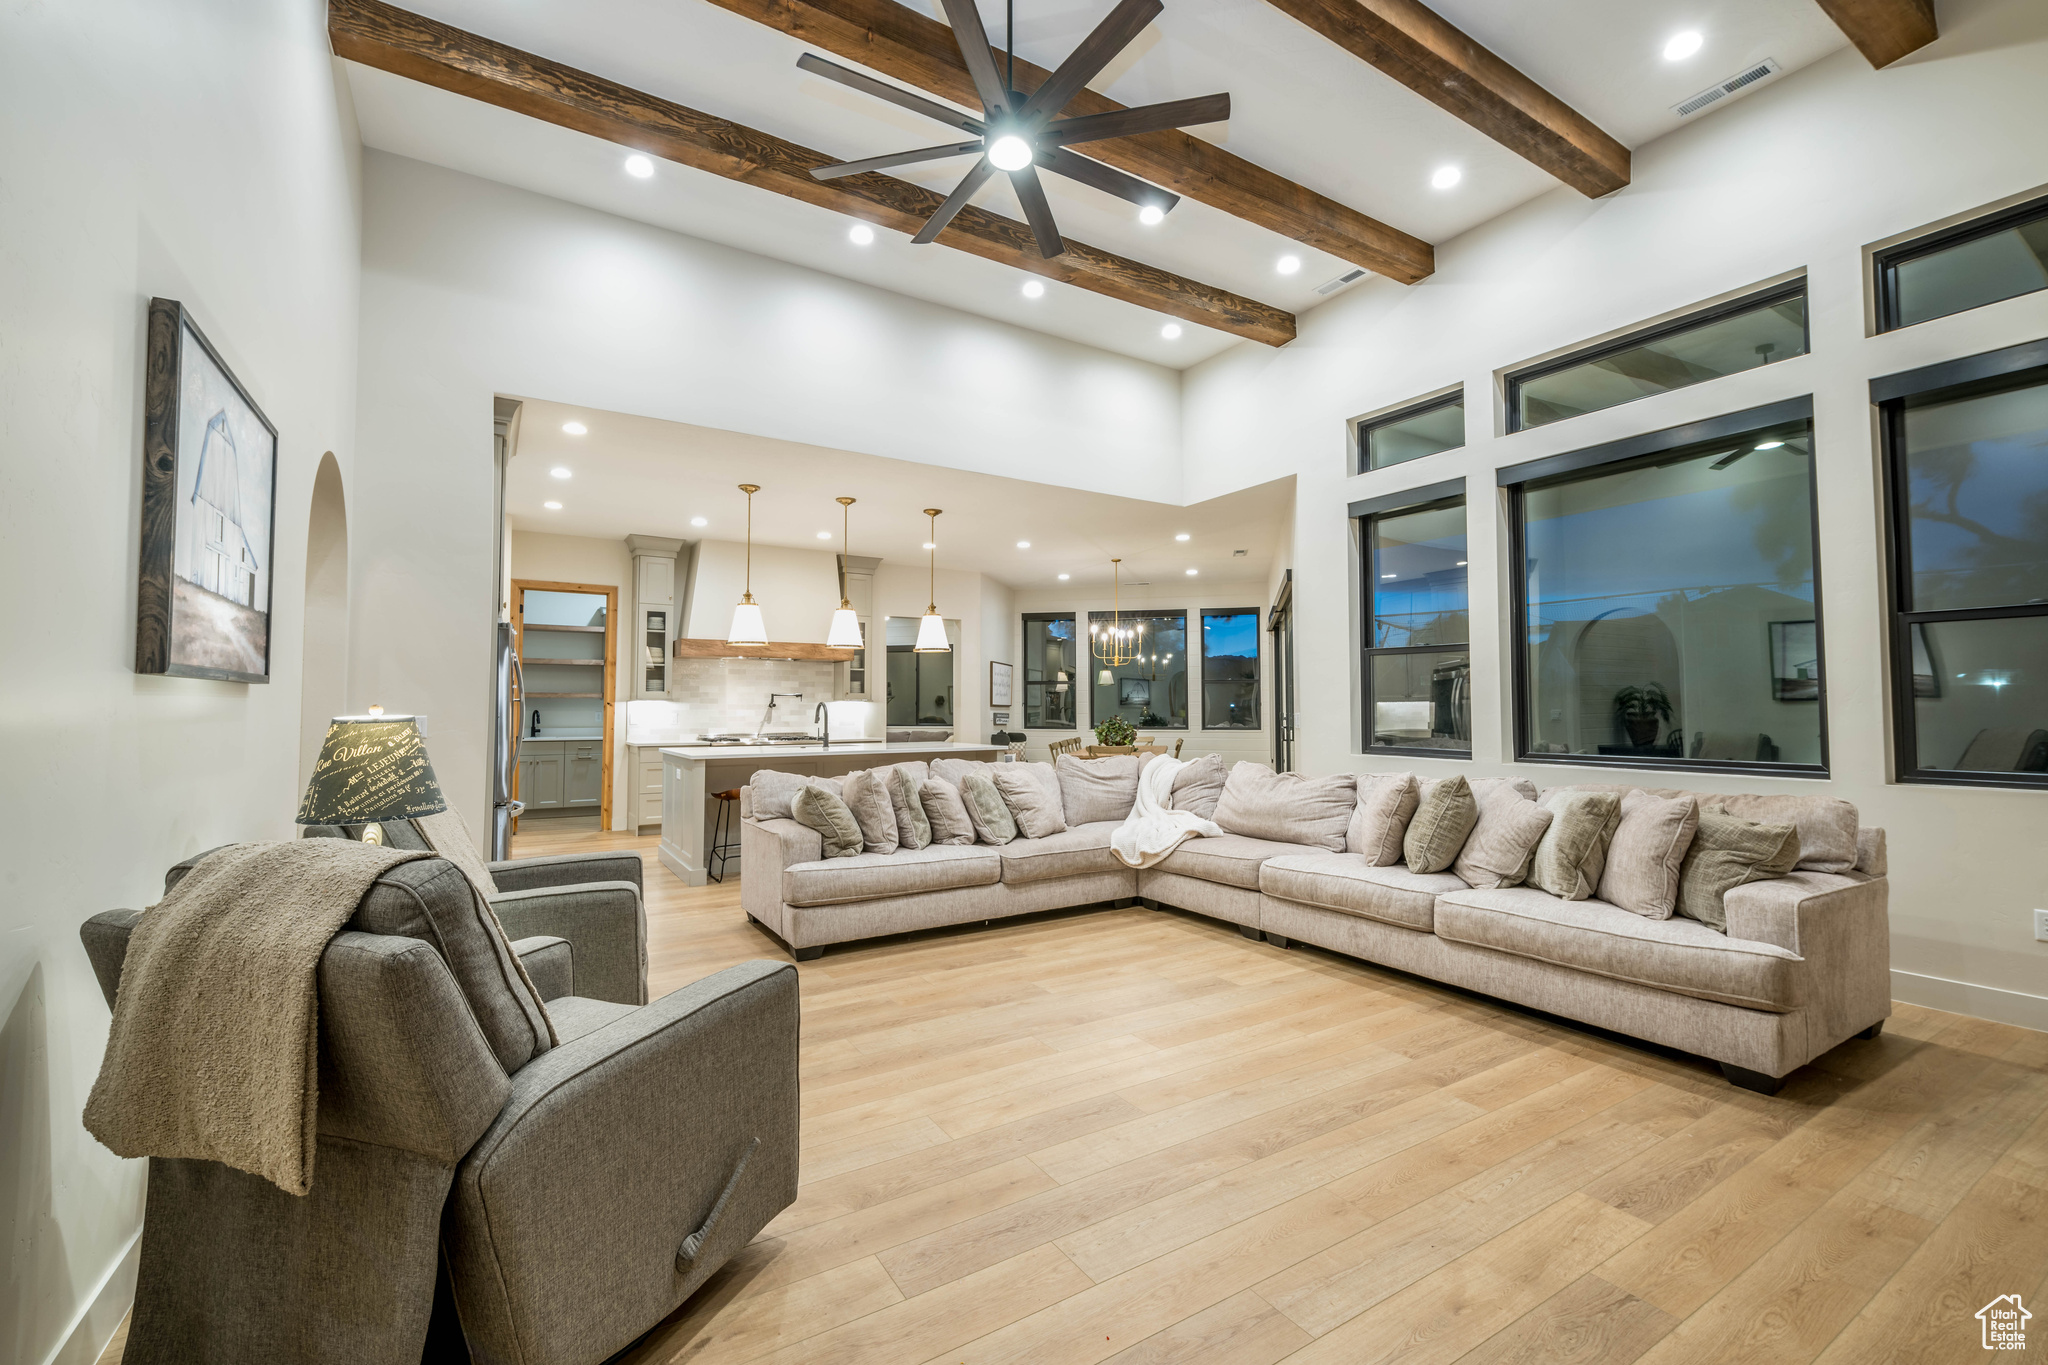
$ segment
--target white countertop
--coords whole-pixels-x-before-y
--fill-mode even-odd
[[[769,744],[757,745],[727,744],[715,745],[687,743],[660,747],[663,754],[692,762],[722,759],[760,761],[770,767],[774,756],[811,757],[835,755],[897,754],[907,756],[961,752],[998,753],[1002,745],[947,742],[941,743],[886,743],[882,741],[841,741],[828,746],[821,744]]]

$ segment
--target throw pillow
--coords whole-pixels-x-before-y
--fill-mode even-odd
[[[1692,797],[1662,798],[1634,788],[1623,795],[1620,805],[1620,820],[1610,843],[1607,860],[1598,885],[1598,899],[1653,919],[1667,919],[1672,915],[1677,901],[1681,863],[1698,827],[1698,804]]]
[[[1357,801],[1346,835],[1346,851],[1364,855],[1367,865],[1384,866],[1402,862],[1404,836],[1419,802],[1419,785],[1412,773],[1387,774],[1362,774],[1357,777]]]
[[[1467,781],[1462,775],[1440,779],[1418,779],[1418,803],[1403,838],[1404,861],[1412,873],[1437,873],[1449,869],[1478,820],[1478,806]]]
[[[823,785],[837,795],[842,791],[839,780],[773,770],[757,770],[749,779],[751,805],[755,819],[793,818],[793,799],[797,791],[807,785]]]
[[[952,758],[943,758],[932,761],[929,775],[958,787],[967,775],[974,772],[986,772],[990,765],[983,761]]]
[[[1755,823],[1732,815],[1717,803],[1700,809],[1697,831],[1681,865],[1676,912],[1727,933],[1724,898],[1729,889],[1755,881],[1784,876],[1801,860],[1800,833],[1795,825]]]
[[[938,777],[932,777],[919,785],[919,798],[930,827],[932,845],[969,845],[975,841],[975,832],[958,787]]]
[[[920,797],[921,785],[910,765],[899,765],[888,769],[887,785],[897,826],[900,847],[914,850],[925,848],[933,842],[933,831]]]
[[[865,852],[886,854],[895,852],[900,845],[893,803],[879,770],[857,770],[842,779],[842,800],[852,812],[862,831]]]
[[[990,766],[990,777],[1014,819],[1018,835],[1024,838],[1037,839],[1064,832],[1068,827],[1061,801],[1061,783],[1050,764],[999,763]]]
[[[1534,802],[1511,781],[1503,779],[1480,779],[1470,783],[1477,808],[1477,821],[1453,861],[1452,871],[1471,887],[1482,889],[1518,886],[1525,880],[1534,851],[1553,820],[1553,813]]]
[[[823,786],[807,785],[797,789],[792,800],[792,818],[819,833],[823,841],[823,853],[826,858],[854,856],[862,852],[863,834],[853,813],[839,796]]]
[[[1800,838],[1798,869],[1839,874],[1857,867],[1859,859],[1859,816],[1855,805],[1833,797],[1738,794],[1711,798],[1728,815],[1751,822],[1794,826]]]
[[[1608,847],[1621,816],[1620,796],[1612,792],[1575,791],[1562,788],[1547,793],[1540,803],[1555,816],[1536,847],[1527,881],[1529,885],[1569,901],[1590,899],[1597,888],[1606,863]]]
[[[1096,758],[1084,758],[1069,754],[1057,758],[1056,771],[1065,819],[1070,826],[1102,821],[1120,821],[1128,817],[1135,804],[1140,768],[1137,755],[1113,755]]]
[[[1016,824],[996,785],[986,771],[987,765],[981,765],[985,771],[965,775],[959,787],[960,795],[978,841],[999,847],[1017,838]]]
[[[1191,812],[1205,819],[1214,819],[1217,806],[1227,783],[1228,769],[1221,755],[1213,753],[1188,761],[1175,776],[1170,788],[1169,807],[1174,810]]]
[[[1260,763],[1246,761],[1233,765],[1212,818],[1226,832],[1260,839],[1309,845],[1335,852],[1344,851],[1345,837],[1357,800],[1355,776],[1348,773],[1316,778],[1296,773],[1278,773]]]

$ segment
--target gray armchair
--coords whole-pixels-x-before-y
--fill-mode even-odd
[[[730,968],[643,1006],[566,993],[583,975],[585,943],[627,956],[645,936],[612,921],[580,925],[581,937],[534,935],[513,942],[555,1029],[553,1045],[496,936],[485,931],[462,873],[438,857],[399,865],[379,879],[320,959],[318,1148],[310,1194],[295,1198],[261,1179],[207,1160],[152,1159],[127,1362],[376,1362],[416,1365],[423,1357],[543,1365],[596,1365],[659,1322],[796,1197],[798,1128],[796,974],[787,963],[755,962]],[[112,911],[87,920],[80,933],[111,1006],[137,911]]]

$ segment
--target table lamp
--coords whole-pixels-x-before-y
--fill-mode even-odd
[[[437,814],[448,809],[412,715],[385,715],[381,707],[373,706],[367,715],[333,717],[295,820],[296,824],[362,825],[362,842],[384,844],[382,822]]]

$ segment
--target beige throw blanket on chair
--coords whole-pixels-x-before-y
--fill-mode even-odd
[[[433,854],[325,838],[231,846],[204,858],[135,924],[125,957],[104,1061],[84,1111],[85,1127],[117,1155],[210,1159],[265,1178],[289,1193],[303,1195],[310,1189],[317,1141],[317,964],[329,941],[348,922],[368,888],[389,867]]]

